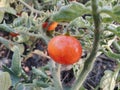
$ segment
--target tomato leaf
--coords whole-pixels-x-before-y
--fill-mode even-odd
[[[19,17],[15,19],[14,19],[13,23],[13,27],[23,26],[21,25],[23,25],[25,20],[24,19],[24,18]]]
[[[119,22],[120,22],[120,5],[115,5],[112,9],[112,15],[111,15],[114,21]]]
[[[15,15],[16,13],[16,11],[11,7],[10,6],[9,2],[10,3],[8,0],[1,0],[0,3],[0,11],[2,11]]]
[[[102,90],[114,90],[115,85],[117,76],[118,76],[118,72],[115,73],[115,72],[108,70],[106,70],[105,73],[100,82],[100,88],[102,88]]]
[[[120,5],[115,5],[112,10],[113,14],[118,15],[120,16]]]
[[[58,12],[54,14],[53,13],[52,19],[55,21],[60,22],[64,22],[62,21],[68,22],[76,18],[85,14],[86,13],[90,13],[90,9],[89,11],[83,4],[75,2],[72,2],[71,4],[64,6],[60,8],[59,12]]]
[[[101,6],[100,12],[103,13],[110,15],[112,18],[111,19],[117,22],[120,22],[120,5],[116,5],[113,7],[108,4],[107,7],[105,4],[102,8]]]
[[[40,76],[44,78],[47,78],[47,76],[44,72],[39,69],[37,69],[34,67],[32,67],[32,72],[38,76]]]
[[[81,17],[79,17],[70,22],[70,26],[74,26],[78,27],[85,28],[88,26],[89,26],[89,22]]]
[[[119,59],[120,58],[120,54],[118,54],[108,51],[104,51],[105,55],[113,59]]]
[[[14,47],[14,51],[12,59],[12,63],[11,68],[13,72],[17,74],[17,76],[20,76],[22,72],[21,62],[20,51],[18,47],[19,46],[14,46],[13,49]]]
[[[4,12],[0,11],[0,24],[3,20],[4,16]]]
[[[30,38],[30,36],[23,33],[21,34],[18,36],[17,35],[17,39],[13,40],[19,43],[27,42]]]
[[[42,88],[43,87],[36,86],[32,83],[26,84],[21,83],[17,86],[17,90],[56,90],[52,87]]]
[[[0,30],[2,30],[8,32],[14,32],[15,30],[6,24],[0,24]]]
[[[0,72],[0,89],[3,90],[8,90],[11,85],[11,80],[10,76],[8,72]]]
[[[17,90],[36,90],[34,86],[32,85],[34,84],[25,84],[19,83],[18,87],[17,85]],[[41,89],[40,88],[40,90],[41,90]]]
[[[11,7],[0,7],[0,11],[3,11],[11,14],[16,15],[16,13],[15,9],[14,9]]]
[[[103,13],[102,12],[101,17],[103,22],[106,23],[111,23],[113,20],[111,16],[107,14]]]
[[[107,28],[109,31],[113,33],[119,37],[120,37],[120,26],[117,26],[117,27],[113,25],[109,25]]]
[[[113,15],[112,17],[114,21],[119,22],[120,24],[120,15]]]
[[[35,79],[34,78],[33,83],[36,87],[40,87],[45,88],[49,87],[49,84],[46,83],[40,80],[38,80]]]
[[[16,74],[9,68],[3,65],[3,69],[4,71],[9,73],[11,78],[12,84],[13,87],[18,81],[19,83],[20,78],[16,76]]]

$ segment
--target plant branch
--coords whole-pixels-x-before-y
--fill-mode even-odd
[[[46,14],[44,12],[37,10],[33,8],[22,0],[17,0],[24,5],[33,12],[35,13],[42,14]]]
[[[113,45],[117,50],[120,54],[120,45],[116,42],[118,41],[114,41],[113,44]]]
[[[8,32],[15,32],[15,30],[5,24],[0,24],[0,30]]]
[[[93,47],[91,52],[84,65],[84,67],[78,78],[74,84],[72,88],[72,90],[79,90],[86,78],[90,71],[92,70],[94,62],[95,62],[95,56],[96,56],[99,43],[100,33],[100,17],[98,11],[98,0],[91,0],[92,4],[92,11],[94,23],[95,28],[94,33],[94,38]]]
[[[7,48],[11,50],[11,49],[15,44],[13,42],[6,39],[2,37],[0,37],[0,43],[4,44]]]
[[[52,66],[51,64],[52,67],[50,68],[52,73],[53,81],[54,84],[53,84],[55,88],[55,90],[63,90],[60,78],[60,69],[61,65],[60,64],[56,64],[52,59],[51,62]]]

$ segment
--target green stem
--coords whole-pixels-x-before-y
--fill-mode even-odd
[[[0,30],[8,32],[13,32],[16,31],[5,24],[0,24]]]
[[[22,70],[22,72],[21,77],[24,78],[25,82],[29,81],[27,80],[29,79],[27,74]]]
[[[92,70],[94,62],[95,62],[95,56],[96,56],[99,43],[100,33],[100,17],[98,11],[98,3],[97,5],[98,1],[99,0],[91,0],[92,4],[92,11],[94,22],[95,27],[94,34],[94,38],[93,47],[91,52],[84,65],[84,67],[78,78],[74,84],[71,90],[79,90],[86,78],[89,72]]]
[[[118,41],[114,41],[113,44],[113,45],[117,50],[119,54],[120,52],[120,45],[116,42]]]
[[[17,0],[20,2],[33,12],[35,13],[42,14],[46,14],[44,12],[37,10],[33,8],[26,3],[22,0]]]
[[[119,62],[120,56],[120,54],[115,53],[110,49],[105,48],[105,49],[102,50],[105,55],[110,58],[116,60],[119,64],[120,60]],[[104,50],[107,49],[109,51]]]
[[[20,50],[18,46],[14,46],[13,49],[14,47],[14,52],[12,57],[11,70],[19,77],[20,77],[22,72],[21,61],[21,57]]]
[[[110,15],[113,15],[111,11],[113,10],[110,8],[103,8],[98,12],[101,13],[106,13]]]
[[[63,90],[60,78],[60,69],[61,65],[59,64],[54,63],[56,62],[51,61],[52,66],[51,64],[52,67],[50,68],[52,73],[53,81],[54,84],[53,84],[55,88],[55,90]]]
[[[7,48],[11,50],[11,49],[14,45],[14,43],[13,42],[6,39],[2,37],[0,37],[0,43],[4,44]]]
[[[48,43],[50,39],[47,35],[44,34],[46,33],[41,32],[37,34],[32,33],[24,31],[18,31],[18,33],[24,34],[38,38],[43,38],[44,39],[46,43]]]
[[[17,46],[19,44],[16,44],[13,42],[6,39],[2,37],[0,37],[0,43],[4,44],[8,49],[12,50],[12,48],[16,45]],[[21,67],[21,63],[20,61],[20,65],[16,65],[17,63],[15,63],[15,61],[12,60],[12,65],[15,65],[18,67],[18,66]],[[27,75],[25,73],[24,75],[21,76],[23,76],[26,81],[27,79]],[[15,74],[16,72],[15,73],[10,71],[10,70],[6,68],[5,66],[4,69],[5,67],[8,71],[9,70],[10,73]],[[19,64],[20,59],[19,61],[18,59],[18,56],[17,56],[13,57],[16,58],[17,58]],[[18,55],[18,51],[13,54],[13,55],[17,53],[17,55]],[[14,62],[15,64],[13,64]],[[18,69],[17,71],[19,71]],[[21,73],[23,74],[23,72]],[[15,68],[16,70],[16,67]],[[13,58],[12,58],[12,59],[13,59]]]

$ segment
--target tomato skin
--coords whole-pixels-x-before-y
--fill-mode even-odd
[[[43,30],[44,29],[47,28],[48,24],[48,22],[44,22],[42,25]]]
[[[57,28],[58,23],[57,22],[53,22],[49,25],[48,30],[48,31],[52,31],[55,30],[56,26]]]
[[[56,22],[52,22],[49,24],[48,22],[44,22],[42,25],[42,28],[48,30],[46,31],[51,31],[55,30],[56,26],[57,28],[58,23]]]
[[[10,32],[10,35],[13,37],[17,37],[19,34],[18,33]]]
[[[51,39],[49,43],[48,44],[48,52],[50,56],[54,61],[58,63],[67,65],[76,63],[80,58],[82,54],[82,47],[79,41],[75,38],[71,36],[60,35],[58,36],[57,36]]]

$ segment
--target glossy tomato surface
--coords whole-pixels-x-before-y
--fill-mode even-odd
[[[54,61],[58,63],[67,65],[76,63],[80,58],[82,54],[82,47],[79,41],[75,38],[71,36],[60,35],[58,36],[57,36],[51,39],[49,43],[48,44],[48,52],[50,56]]]

